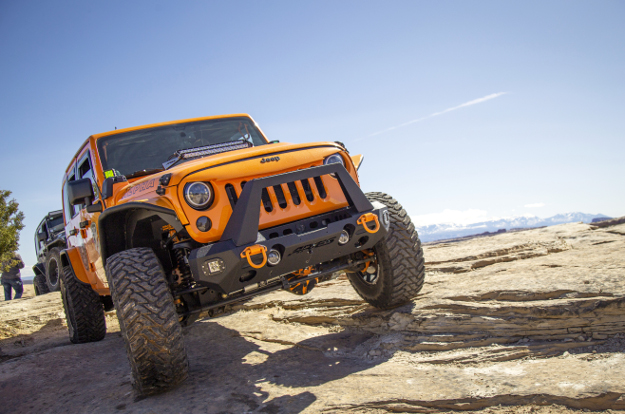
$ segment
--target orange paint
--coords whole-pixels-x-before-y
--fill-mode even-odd
[[[333,154],[340,154],[349,174],[358,183],[356,168],[362,161],[362,156],[350,156],[341,145],[331,142],[321,142],[310,144],[275,143],[221,153],[182,162],[165,171],[114,184],[112,196],[104,201],[105,208],[136,202],[163,207],[173,210],[191,238],[200,243],[209,243],[219,240],[233,211],[226,190],[226,185],[232,185],[237,196],[240,197],[243,183],[255,179],[322,165],[324,159]],[[348,203],[337,180],[327,175],[321,177],[323,189],[319,189],[314,179],[308,179],[312,200],[307,199],[302,182],[294,182],[301,202],[296,205],[287,183],[281,186],[286,205],[280,206],[274,187],[266,188],[273,208],[270,212],[260,205],[259,229],[264,229],[346,207]],[[96,187],[101,191],[105,178],[97,143],[99,139],[118,134],[174,124],[235,117],[246,117],[255,124],[249,115],[243,114],[196,118],[152,124],[116,130],[90,136],[79,149],[66,171],[65,180],[71,175],[75,164],[89,150]],[[213,203],[205,210],[195,210],[184,200],[184,186],[198,181],[210,183],[214,194]],[[73,252],[70,257],[78,278],[91,284],[99,292],[109,291],[98,276],[103,270],[94,271]],[[82,229],[78,237],[69,237],[70,250],[85,245],[98,246],[92,230]],[[196,223],[201,216],[210,218],[212,225],[209,231],[203,232],[197,228]],[[166,174],[170,175],[169,183],[162,188],[159,179]],[[84,209],[81,217],[97,221],[97,214],[86,213]],[[68,231],[76,227],[73,219],[65,224]],[[91,248],[89,262],[94,262]],[[268,142],[260,129],[261,138]]]

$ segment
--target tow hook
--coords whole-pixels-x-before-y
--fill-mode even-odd
[[[358,218],[357,223],[358,224],[362,225],[363,227],[367,232],[372,234],[377,233],[380,228],[380,224],[377,215],[373,213],[368,213],[364,214]],[[370,229],[367,223],[372,221],[376,222],[375,223],[375,227],[374,229]]]
[[[263,245],[252,245],[254,246],[249,246],[244,249],[241,253],[241,258],[246,258],[250,266],[256,269],[262,268],[267,262],[267,247]],[[259,264],[255,264],[252,260],[251,256],[259,255],[257,254],[262,254],[263,258],[262,262]]]

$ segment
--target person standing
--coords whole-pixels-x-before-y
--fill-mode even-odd
[[[15,254],[12,259],[18,263],[16,263],[1,274],[1,282],[4,288],[5,297],[5,301],[12,300],[12,289],[16,290],[15,291],[15,299],[21,298],[23,293],[23,286],[21,278],[20,269],[24,268],[24,264],[19,254]]]

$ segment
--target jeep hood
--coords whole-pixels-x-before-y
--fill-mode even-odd
[[[219,154],[206,156],[187,161],[183,161],[167,170],[135,180],[131,180],[131,184],[127,191],[132,187],[140,185],[148,182],[156,177],[158,178],[166,174],[172,174],[168,186],[177,186],[185,177],[198,171],[236,162],[258,158],[259,162],[264,158],[279,156],[284,153],[299,151],[305,151],[309,149],[324,147],[333,148],[340,152],[344,149],[337,144],[332,142],[319,142],[317,143],[295,144],[284,143],[270,144],[243,149],[231,151]],[[315,161],[310,158],[305,161]],[[260,173],[260,170],[252,173]]]

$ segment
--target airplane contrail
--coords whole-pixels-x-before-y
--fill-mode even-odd
[[[428,119],[437,116],[456,110],[461,108],[470,106],[484,102],[489,100],[494,99],[507,93],[508,92],[498,92],[476,99],[469,101],[453,107],[448,108],[442,111],[433,113],[424,117],[412,120],[377,132],[365,137],[354,140],[356,141],[382,134],[390,131],[396,129]]]

